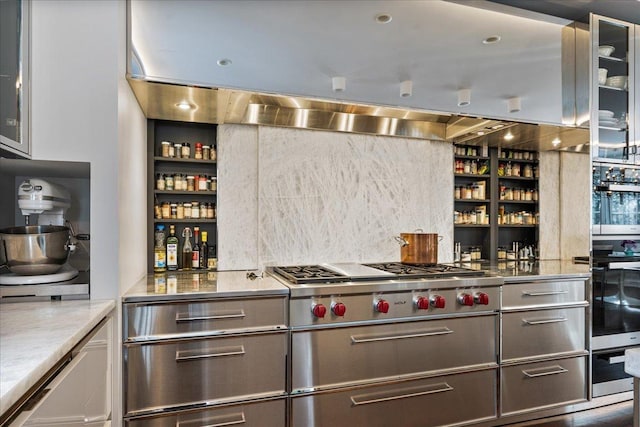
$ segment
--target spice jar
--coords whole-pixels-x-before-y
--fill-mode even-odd
[[[175,158],[181,158],[182,156],[182,144],[176,143],[175,145],[174,143]]]
[[[203,159],[203,147],[202,143],[198,142],[196,142],[195,145],[195,149],[194,158],[199,160]]]
[[[161,207],[161,218],[162,218],[166,219],[171,217],[170,203],[168,202],[162,202]]]
[[[213,219],[216,217],[215,212],[215,205],[214,203],[210,203],[207,207],[207,219]]]
[[[461,199],[461,188],[459,186],[455,186],[454,191],[454,198],[457,200]]]
[[[182,178],[180,174],[176,173],[174,176],[174,189],[177,191],[181,191],[183,190],[182,183]]]
[[[165,190],[165,179],[163,174],[159,174],[157,175],[156,184],[156,189],[159,190]]]
[[[499,247],[498,250],[498,259],[506,259],[506,248],[502,247]]]
[[[174,177],[170,175],[167,175],[165,178],[165,189],[169,191],[173,191],[175,187],[174,186],[175,180],[174,182]]]
[[[184,215],[186,219],[190,219],[192,216],[192,205],[190,202],[186,202],[183,204],[184,208]]]
[[[200,207],[199,202],[195,201],[192,202],[191,213],[191,218],[195,219],[199,219],[200,217]]]
[[[177,203],[171,203],[170,206],[170,218],[173,219],[177,219]]]
[[[527,178],[532,178],[533,176],[533,169],[531,165],[525,165],[523,169],[523,176]]]
[[[184,207],[183,203],[178,203],[177,208],[177,219],[183,219],[185,218],[184,211]]]
[[[211,191],[217,191],[217,178],[215,177],[211,177],[208,181],[208,187],[210,190]]]
[[[195,191],[195,187],[194,176],[189,175],[189,176],[186,177],[187,181],[187,186],[186,190],[189,191]]]
[[[182,144],[181,151],[181,157],[184,158],[190,158],[190,151],[191,149],[190,144],[185,142],[185,143]]]
[[[169,153],[169,149],[171,145],[171,143],[167,141],[162,141],[161,144],[161,156],[166,158],[170,157]]]
[[[198,191],[207,191],[209,187],[208,186],[208,181],[206,176],[204,175],[200,175],[199,178],[197,187]]]
[[[173,144],[170,143],[168,147],[168,156],[169,158],[173,158],[176,156],[175,152],[175,148]]]
[[[158,219],[162,219],[162,215],[161,208],[158,204],[155,204],[154,207],[154,218]]]
[[[209,145],[203,145],[202,150],[202,159],[205,160],[210,160],[210,151],[211,149]]]
[[[210,155],[210,160],[216,160],[217,156],[215,146],[211,146]]]

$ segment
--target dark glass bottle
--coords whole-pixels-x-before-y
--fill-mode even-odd
[[[175,225],[170,225],[170,231],[169,235],[166,240],[166,254],[167,258],[166,261],[168,270],[173,271],[178,270],[178,245],[179,243],[178,238],[175,234]]]
[[[199,269],[200,267],[200,245],[198,240],[199,238],[199,233],[200,231],[198,226],[194,227],[194,237],[195,241],[194,245],[192,249],[192,268],[195,269]]]
[[[202,233],[202,242],[200,246],[199,267],[199,268],[203,269],[207,269],[208,267],[208,246],[207,242],[208,238],[208,234],[205,230]]]

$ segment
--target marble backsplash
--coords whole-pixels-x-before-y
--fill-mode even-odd
[[[218,190],[219,268],[225,270],[252,268],[273,265],[336,262],[399,261],[400,249],[393,235],[418,229],[443,235],[439,248],[439,262],[452,261],[453,199],[453,177],[450,172],[453,156],[450,144],[420,140],[265,127],[226,125],[218,127]]]

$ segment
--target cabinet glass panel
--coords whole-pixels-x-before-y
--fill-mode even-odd
[[[594,62],[594,99],[597,110],[594,114],[593,121],[598,124],[594,128],[593,154],[595,158],[617,161],[628,161],[632,155],[630,151],[630,133],[628,123],[632,116],[628,77],[633,74],[629,62],[629,49],[632,38],[633,28],[621,22],[596,18],[594,22],[595,26],[593,32],[594,58],[598,58]]]
[[[596,164],[593,168],[593,181],[594,185],[593,200],[593,223],[597,225],[635,225],[640,224],[640,168],[611,165],[600,165]]]

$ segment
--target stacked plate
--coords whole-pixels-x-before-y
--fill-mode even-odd
[[[627,76],[611,76],[613,77],[608,77],[606,80],[605,85],[608,86],[620,89],[627,89]]]
[[[617,127],[619,126],[619,122],[618,120],[614,118],[614,113],[613,111],[605,110],[599,110],[599,124],[600,126],[611,127]]]
[[[599,56],[609,57],[615,50],[615,47],[607,45],[602,45],[604,46],[599,46]]]

